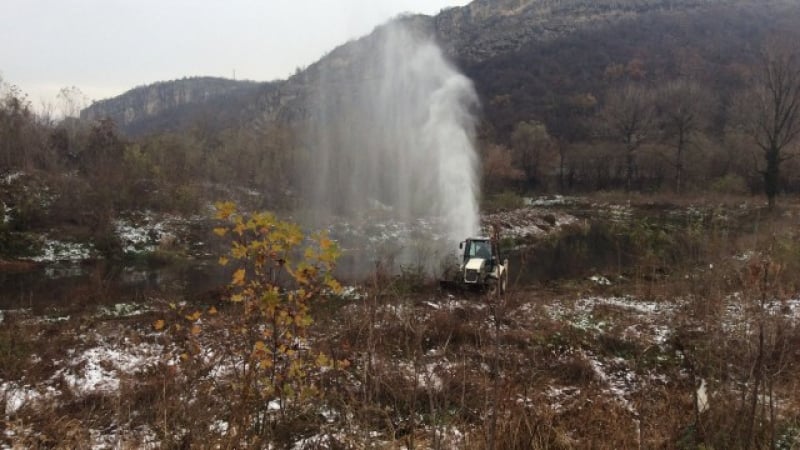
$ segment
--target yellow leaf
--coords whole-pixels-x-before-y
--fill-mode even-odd
[[[235,294],[231,296],[230,300],[235,303],[237,303],[243,301],[244,297],[240,294]]]
[[[245,276],[245,269],[238,269],[233,275],[232,280],[232,284],[235,285],[240,285],[244,284]]]
[[[321,237],[319,242],[320,246],[321,249],[326,250],[330,248],[332,246],[333,242],[328,237],[324,236],[322,237]]]
[[[208,314],[211,315],[216,315],[218,313],[217,309],[213,306],[211,306],[208,311]]]
[[[231,250],[231,255],[236,259],[241,259],[247,256],[247,247],[242,245],[235,241]]]
[[[213,232],[217,235],[221,237],[225,236],[228,230],[227,228],[222,227],[218,227],[213,229]]]
[[[330,362],[328,358],[325,354],[321,353],[320,353],[316,359],[315,363],[317,367],[326,367],[328,366]]]
[[[235,213],[236,207],[235,203],[231,202],[218,202],[215,206],[217,210],[216,217],[217,219],[226,220]]]
[[[194,325],[191,330],[191,333],[196,336],[197,334],[198,336],[201,332],[201,330],[200,326],[196,325]]]
[[[259,340],[255,343],[254,348],[257,351],[263,351],[265,348],[265,344],[264,342]]]
[[[328,280],[327,279],[326,284],[331,290],[334,294],[341,294],[342,291],[342,287],[338,281],[332,278]]]
[[[194,322],[198,320],[202,315],[202,312],[198,311],[196,311],[190,315],[185,316],[185,318],[189,321]]]
[[[181,360],[184,361],[188,360],[189,358],[189,357],[188,353],[182,353],[180,356]]]
[[[303,315],[299,315],[295,317],[295,325],[302,328],[308,327],[313,323],[313,319],[307,314]]]
[[[241,236],[244,232],[246,230],[246,226],[242,223],[240,222],[236,224],[233,231],[237,233],[237,234]]]
[[[156,331],[158,331],[162,330],[165,326],[165,321],[160,319],[158,321],[157,319],[153,325],[153,326]]]
[[[218,261],[219,265],[224,266],[226,266],[227,265],[229,261],[227,257],[223,256],[221,256]]]

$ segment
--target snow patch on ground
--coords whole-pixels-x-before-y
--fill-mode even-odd
[[[622,222],[629,221],[633,216],[633,210],[630,205],[620,205],[616,204],[610,205],[598,205],[594,204],[591,206],[598,208],[603,208],[608,215],[610,220],[617,222]]]
[[[0,419],[11,426],[4,429],[4,436],[9,444],[0,443],[0,449],[19,448],[9,446],[18,440],[18,436],[33,435],[37,430],[22,428],[11,428],[19,423],[14,416],[24,407],[39,407],[45,402],[57,402],[63,393],[59,388],[64,382],[75,394],[82,395],[101,392],[112,393],[120,388],[123,377],[131,377],[150,365],[158,362],[163,354],[162,346],[157,344],[134,343],[127,339],[123,339],[116,343],[104,341],[100,336],[95,336],[97,343],[82,351],[67,350],[67,359],[53,362],[55,366],[59,367],[51,378],[35,385],[0,381],[0,405],[4,405]],[[155,432],[145,425],[122,432],[116,429],[88,430],[91,440],[91,448],[96,449],[131,448],[153,449],[160,448],[160,442]]]
[[[597,305],[603,305],[612,306],[628,310],[644,315],[653,315],[671,313],[674,309],[676,305],[663,302],[644,301],[629,296],[627,297],[587,297],[579,299],[575,304],[577,310],[590,311]]]
[[[103,306],[99,308],[98,315],[101,317],[130,317],[140,315],[152,311],[152,307],[143,304],[127,303],[118,303],[111,306]]]
[[[99,392],[112,392],[118,390],[123,376],[132,376],[149,366],[158,362],[163,354],[163,347],[158,344],[141,343],[135,344],[126,339],[118,343],[108,343],[100,339],[96,345],[79,352],[72,350],[67,351],[68,356],[65,360],[53,362],[58,368],[50,379],[36,385],[21,384],[14,382],[0,382],[0,395],[4,399],[6,416],[13,414],[24,406],[52,400],[62,395],[56,388],[62,378],[76,393],[84,395]]]
[[[73,356],[66,362],[66,366],[55,373],[54,379],[63,378],[73,390],[82,394],[98,392],[112,392],[119,389],[122,375],[134,375],[146,367],[159,361],[163,353],[162,345],[141,343],[137,345],[130,345],[126,339],[122,345],[102,344],[85,350]]]
[[[537,198],[527,197],[523,199],[523,203],[527,206],[549,207],[550,206],[563,206],[575,204],[581,200],[574,197],[567,197],[560,195],[554,195],[552,196],[541,197]]]
[[[594,275],[590,277],[589,276],[589,280],[594,282],[595,284],[603,286],[608,286],[612,285],[612,283],[607,277],[599,275]]]
[[[398,439],[392,442],[390,438],[381,432],[360,429],[359,427],[348,427],[344,429],[321,429],[312,435],[298,439],[288,448],[295,450],[313,450],[325,448],[351,448],[355,442],[362,442],[361,446],[356,445],[356,448],[395,448],[401,450],[407,450],[408,446],[400,444],[404,439]],[[455,449],[466,448],[467,433],[460,428],[452,425],[444,424],[440,426],[426,427],[420,432],[417,442],[417,448],[434,449]],[[363,447],[365,437],[368,445]],[[269,449],[273,448],[270,444]]]
[[[483,217],[482,220],[484,227],[488,229],[490,225],[498,225],[500,228],[500,234],[501,238],[528,238],[542,236],[559,230],[565,226],[575,223],[578,219],[571,215],[563,212],[546,210],[535,208],[522,208],[516,210],[491,214]]]
[[[461,310],[467,310],[471,309],[478,310],[486,310],[487,304],[483,302],[472,300],[462,299],[458,299],[453,296],[449,296],[445,301],[435,301],[429,300],[422,303],[437,311],[441,309],[450,311]]]
[[[348,285],[342,287],[340,292],[335,294],[331,291],[327,293],[338,296],[343,299],[350,300],[361,300],[367,297],[368,295],[363,289],[357,286]]]
[[[21,171],[14,171],[3,175],[2,178],[1,178],[4,184],[9,185],[21,177],[25,175],[25,172]]]
[[[759,312],[761,305],[758,299],[745,297],[742,293],[736,292],[726,298],[726,305],[723,320],[723,328],[728,331],[745,330],[752,325],[751,322]],[[766,315],[774,317],[782,317],[795,320],[800,319],[800,296],[788,299],[772,299],[767,301],[764,305]]]
[[[637,383],[637,376],[633,371],[625,367],[625,361],[619,358],[604,362],[590,354],[584,354],[599,381],[606,385],[606,391],[625,409],[636,416],[637,414],[629,396],[635,391]]]
[[[4,202],[0,201],[0,216],[1,214],[3,219],[1,223],[6,224],[11,221],[12,217],[11,213],[13,212],[13,208],[7,206]]]
[[[54,397],[60,394],[51,386],[46,386],[36,387],[28,385],[23,385],[13,382],[4,382],[0,384],[0,397],[3,401],[0,404],[5,404],[4,416],[8,416],[14,414],[22,407],[30,404],[34,404],[44,398]]]
[[[545,395],[548,399],[548,403],[551,409],[556,412],[559,412],[563,410],[566,404],[570,402],[580,395],[581,389],[575,386],[565,386],[561,387],[549,386],[546,392],[545,390]]]
[[[29,258],[30,260],[38,262],[75,261],[87,260],[97,254],[92,244],[85,243],[71,242],[50,239],[46,239],[42,246],[42,254]]]
[[[453,365],[445,358],[439,358],[436,351],[433,350],[428,354],[435,360],[427,363],[420,364],[415,368],[413,364],[409,362],[403,362],[398,365],[403,371],[408,379],[414,381],[419,388],[432,391],[441,391],[444,385],[443,380],[439,374],[442,371],[446,372],[452,369]]]
[[[750,260],[756,256],[758,256],[758,253],[754,251],[750,250],[749,250],[737,255],[736,255],[732,258],[738,261],[745,262]]]
[[[145,450],[153,450],[162,448],[161,443],[156,433],[150,427],[143,425],[127,432],[123,435],[115,434],[109,434],[107,430],[99,430],[93,429],[89,430],[92,442],[91,446],[92,450],[129,449],[135,448]]]
[[[556,301],[541,306],[545,313],[553,321],[565,321],[575,328],[596,333],[604,333],[618,321],[613,317],[609,318],[605,315],[598,317],[595,308],[599,306],[609,306],[619,310],[620,314],[627,315],[623,320],[635,319],[635,323],[629,325],[621,332],[621,337],[633,341],[647,341],[660,346],[665,344],[673,333],[674,329],[671,320],[679,304],[671,302],[663,302],[645,301],[630,297],[603,297],[594,296],[581,298],[573,302]],[[519,310],[527,314],[536,314],[535,309],[532,305]]]
[[[116,232],[123,246],[123,252],[128,253],[153,252],[163,244],[176,239],[175,234],[169,230],[172,222],[177,219],[173,217],[167,216],[159,218],[148,212],[139,220],[134,221],[130,219],[119,219],[115,221],[115,226]]]
[[[380,314],[381,313],[388,315],[393,316],[399,319],[403,319],[412,316],[415,312],[413,306],[402,303],[398,304],[385,304],[378,307],[377,310]]]
[[[789,300],[786,303],[786,308],[788,309],[790,316],[800,319],[800,297]]]

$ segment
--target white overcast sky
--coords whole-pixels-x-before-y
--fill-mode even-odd
[[[77,86],[93,101],[117,95],[133,87],[157,81],[200,75],[232,77],[262,81],[285,78],[297,68],[309,65],[325,53],[348,40],[368,33],[376,26],[401,13],[407,12],[435,14],[445,7],[464,5],[469,0],[0,0],[0,76],[7,83],[17,85],[38,109],[45,102],[55,103],[58,90],[66,86]]]

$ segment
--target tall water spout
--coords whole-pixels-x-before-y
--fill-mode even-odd
[[[326,65],[320,67],[308,107],[310,130],[307,144],[309,157],[304,161],[312,210],[347,218],[363,217],[369,211],[379,210],[393,219],[411,223],[420,219],[435,221],[449,242],[457,242],[479,231],[477,158],[473,143],[475,122],[473,114],[478,102],[472,83],[447,62],[441,50],[425,32],[395,22],[376,31],[377,38],[356,41],[352,53],[329,55]]]

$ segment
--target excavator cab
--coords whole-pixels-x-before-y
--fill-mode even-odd
[[[464,284],[485,287],[496,291],[505,292],[508,277],[507,270],[508,263],[506,259],[500,264],[498,253],[499,248],[496,241],[487,237],[475,237],[467,239],[460,244],[460,248],[463,252],[461,269]]]
[[[472,238],[467,240],[461,245],[465,247],[464,255],[464,264],[471,258],[482,258],[486,260],[492,259],[493,255],[491,241],[487,238]]]

